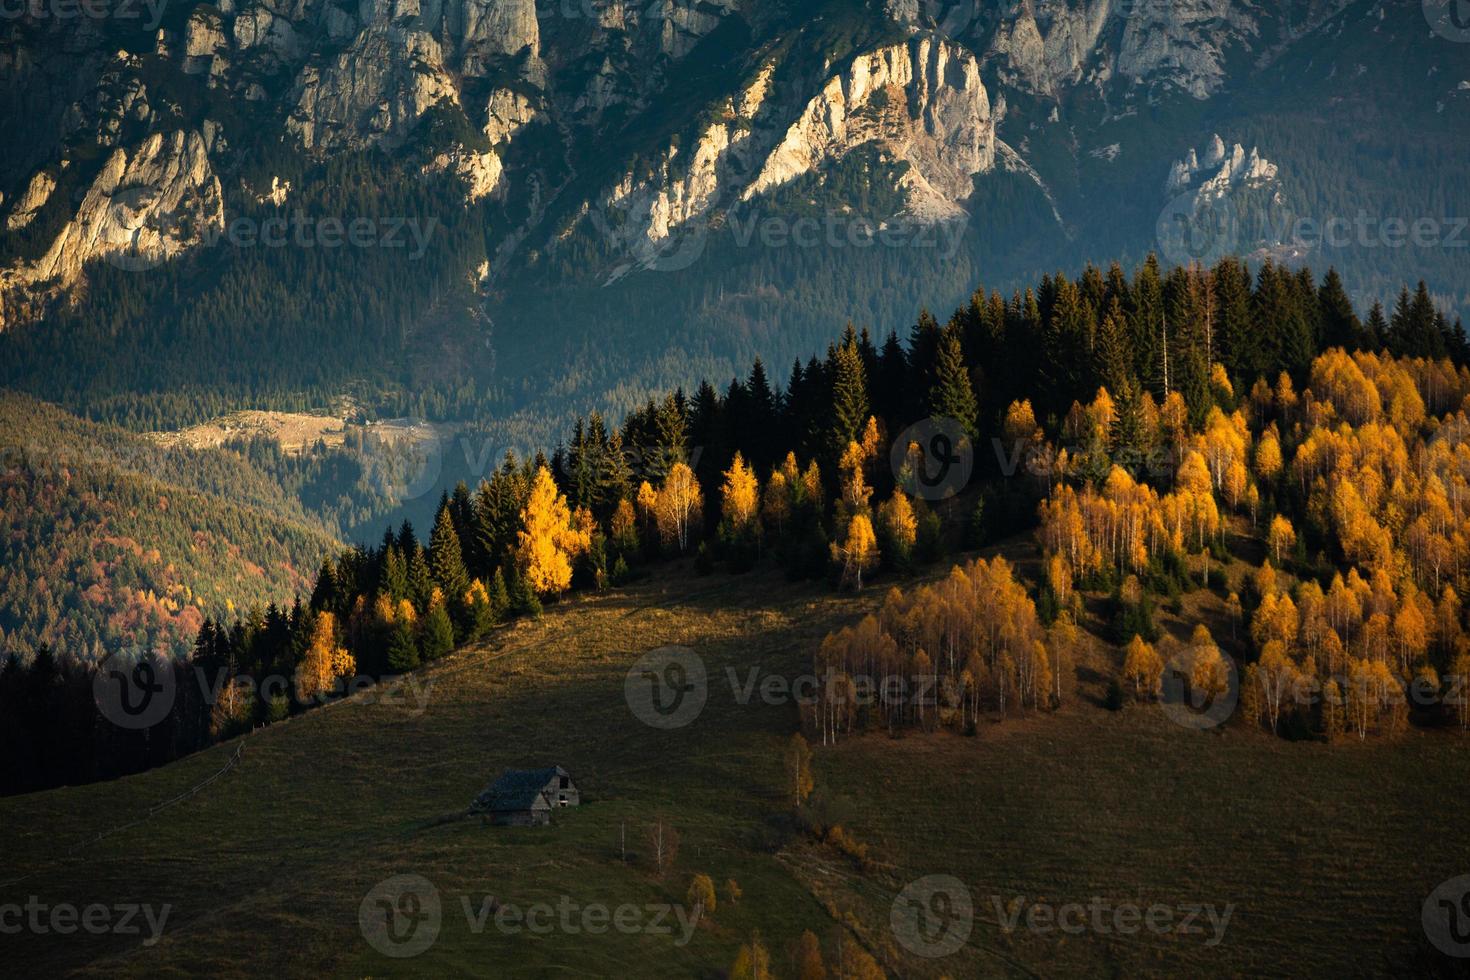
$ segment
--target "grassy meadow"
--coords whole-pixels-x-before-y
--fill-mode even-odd
[[[668,567],[622,591],[574,597],[419,672],[399,704],[362,696],[246,736],[239,763],[193,796],[148,814],[226,766],[240,739],[135,778],[0,800],[6,842],[0,861],[0,903],[170,905],[161,937],[20,932],[0,939],[12,975],[413,975],[723,977],[742,942],[759,930],[777,976],[795,976],[788,950],[804,929],[821,936],[829,957],[837,942],[859,942],[895,977],[1451,974],[1421,932],[1420,903],[1441,880],[1470,871],[1470,742],[1450,732],[1412,730],[1397,740],[1290,742],[1244,730],[1187,731],[1151,704],[1104,709],[1103,688],[1121,653],[1097,640],[1080,660],[1060,711],[982,724],[976,734],[859,735],[813,751],[820,805],[869,851],[864,864],[799,831],[788,804],[782,752],[799,719],[793,703],[740,702],[726,670],[797,676],[824,634],[881,602],[882,582],[854,599],[768,573],[698,578],[687,565]],[[741,886],[687,934],[670,918],[670,931],[513,931],[475,920],[487,903],[635,907],[682,902],[693,873]],[[709,667],[708,703],[690,726],[665,732],[637,722],[623,697],[626,673],[641,653],[668,643],[692,647]],[[1112,905],[1230,908],[1220,942],[1201,918],[1198,933],[1037,932],[1004,928],[1007,910],[1096,899]],[[551,828],[496,828],[462,814],[476,793],[504,768],[558,765],[571,771],[585,805],[558,813]],[[438,940],[415,958],[390,958],[366,941],[359,906],[381,880],[419,874],[437,888],[442,910]],[[895,898],[911,881],[938,873],[962,880],[973,901],[973,926],[962,949],[944,957],[917,956],[889,924]],[[673,870],[660,880],[651,865],[648,826],[663,818],[682,838]]]

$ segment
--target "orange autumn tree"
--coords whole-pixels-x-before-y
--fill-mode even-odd
[[[1161,693],[1164,663],[1154,647],[1135,634],[1127,646],[1124,667],[1124,675],[1133,683],[1136,696],[1140,698],[1157,696]]]
[[[877,565],[879,554],[876,538],[870,519],[864,514],[857,514],[849,522],[845,541],[841,546],[834,542],[831,547],[833,560],[842,566],[842,579],[844,584],[850,583],[856,591],[861,591],[863,573]]]
[[[885,547],[890,551],[889,560],[901,563],[906,561],[916,543],[917,533],[917,518],[908,497],[900,489],[896,489],[893,495],[878,508],[878,524],[884,533]]]
[[[518,532],[517,560],[521,571],[534,591],[540,595],[560,594],[570,586],[572,573],[571,561],[590,547],[590,534],[583,522],[575,522],[565,497],[559,492],[548,468],[541,466],[536,472],[528,499],[520,515],[522,530]]]
[[[723,515],[729,527],[734,530],[742,530],[750,526],[757,515],[759,500],[759,486],[754,471],[745,461],[742,454],[737,451],[728,470],[724,473],[725,481],[722,487],[722,497]]]
[[[1267,537],[1268,543],[1277,564],[1281,563],[1283,552],[1290,550],[1296,544],[1296,535],[1290,520],[1279,514],[1272,518]]]
[[[331,612],[323,611],[316,614],[306,652],[295,674],[295,686],[298,700],[304,702],[322,696],[331,690],[337,678],[349,676],[356,671],[355,659],[349,651],[339,644],[335,617]]]

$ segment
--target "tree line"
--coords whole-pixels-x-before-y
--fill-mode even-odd
[[[1254,276],[1237,260],[1162,273],[1152,258],[1132,274],[1088,268],[1075,282],[1059,273],[1008,299],[982,289],[943,326],[925,311],[903,342],[892,332],[880,343],[850,325],[821,358],[794,363],[784,388],[773,385],[759,359],[745,377],[648,401],[613,428],[598,413],[576,421],[568,443],[521,460],[511,453],[485,481],[443,496],[427,543],[408,524],[324,562],[299,612],[245,611],[230,623],[208,620],[201,627],[193,659],[220,663],[231,676],[268,672],[292,679],[295,699],[240,701],[206,727],[209,739],[301,709],[346,676],[383,677],[435,659],[515,615],[532,615],[573,588],[601,588],[625,580],[651,561],[690,556],[701,573],[773,561],[794,578],[828,578],[837,587],[861,589],[876,572],[905,573],[960,546],[984,543],[992,527],[1040,525],[1048,550],[1065,558],[1036,598],[1035,613],[1045,628],[1067,618],[1078,588],[1114,588],[1120,620],[1146,635],[1149,595],[1176,593],[1196,573],[1205,584],[1222,555],[1220,505],[1260,515],[1286,509],[1292,489],[1243,472],[1247,440],[1268,467],[1323,427],[1323,417],[1302,413],[1294,382],[1387,352],[1406,364],[1407,386],[1433,388],[1435,406],[1454,405],[1466,355],[1464,332],[1435,311],[1423,288],[1403,294],[1391,318],[1376,307],[1360,320],[1331,272],[1322,281],[1267,263]],[[955,421],[968,439],[999,435],[1047,463],[1027,479],[1004,479],[1004,461],[977,454],[978,491],[936,507],[915,492],[914,476],[932,465],[918,443],[887,452],[895,433],[934,415]],[[950,684],[961,694],[957,724],[971,724],[980,704],[1037,708],[1056,702],[1060,660],[1026,640],[976,660],[957,648],[944,651]],[[917,659],[920,647],[882,627],[870,639]],[[920,609],[957,609],[965,603],[921,591],[913,601]],[[1163,448],[1178,464],[1154,473],[1143,464]],[[1390,391],[1389,409],[1430,424]],[[1023,588],[1002,590],[1019,611],[1032,601]],[[919,719],[879,709],[883,723],[915,723]]]

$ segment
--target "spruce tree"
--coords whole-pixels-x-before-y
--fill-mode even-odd
[[[420,639],[422,660],[428,662],[440,658],[453,650],[455,641],[454,629],[444,603],[434,603],[424,620]]]
[[[956,331],[947,330],[939,348],[935,371],[936,377],[929,395],[929,410],[933,416],[952,418],[958,421],[972,440],[978,439],[978,407],[968,371],[965,366],[960,340]]]
[[[1409,355],[1413,344],[1413,329],[1411,323],[1410,307],[1411,303],[1407,286],[1403,286],[1400,291],[1385,338],[1387,348],[1395,355]]]
[[[775,427],[777,416],[776,397],[770,386],[762,360],[756,357],[745,386],[748,397],[748,423],[751,428],[747,433],[738,433],[748,441],[750,462],[761,473],[774,462],[781,448],[777,443],[778,437]]]
[[[1134,356],[1134,373],[1146,389],[1162,396],[1165,387],[1164,354],[1164,309],[1161,278],[1156,257],[1151,253],[1136,274],[1132,289],[1133,304],[1130,314],[1130,331]]]
[[[1369,350],[1379,350],[1388,345],[1390,328],[1384,313],[1383,307],[1380,301],[1375,300],[1370,310],[1368,318],[1363,325],[1362,346]]]
[[[1215,267],[1214,282],[1216,317],[1215,343],[1216,359],[1221,361],[1232,375],[1239,377],[1255,377],[1245,363],[1255,361],[1254,349],[1259,343],[1259,338],[1251,323],[1251,287],[1249,270],[1235,258],[1225,258]]]
[[[503,562],[516,541],[522,497],[519,466],[512,453],[507,452],[500,468],[482,486],[475,500],[474,533],[477,539],[476,553],[481,557],[482,564],[474,570],[476,577],[486,577]]]
[[[869,413],[865,374],[857,344],[854,340],[836,349],[832,357],[834,369],[831,395],[832,423],[830,430],[829,450],[835,460],[850,442],[859,438]]]
[[[1342,347],[1350,352],[1358,347],[1362,329],[1340,277],[1334,268],[1329,268],[1318,295],[1319,317],[1322,328],[1322,344],[1323,348]]]
[[[601,522],[605,523],[616,509],[619,501],[631,498],[633,491],[633,476],[620,433],[614,432],[607,440],[606,449],[601,456],[601,467],[598,476],[598,506],[595,512]]]
[[[413,624],[406,616],[398,615],[390,627],[386,650],[386,663],[390,672],[399,673],[416,668],[420,662],[418,646],[414,634]]]
[[[459,538],[454,526],[450,509],[446,506],[441,506],[431,535],[430,546],[430,566],[433,579],[451,603],[461,603],[469,585],[469,577],[464,564]]]
[[[909,390],[919,395],[912,407],[915,418],[922,409],[922,393],[927,392],[933,380],[933,373],[941,338],[941,330],[936,320],[928,309],[924,308],[911,332],[908,347],[908,361],[910,369]]]
[[[1440,358],[1446,355],[1446,328],[1428,292],[1425,281],[1420,280],[1409,308],[1408,328],[1409,340],[1407,352],[1412,356],[1431,358]]]
[[[380,592],[396,602],[408,596],[409,587],[407,566],[397,545],[393,544],[388,546],[384,552],[379,587]]]
[[[651,456],[648,460],[647,477],[656,484],[662,482],[675,463],[686,461],[689,453],[687,419],[682,390],[666,397],[658,409],[655,420],[656,431],[654,436],[655,442]]]
[[[422,614],[428,607],[432,598],[434,579],[423,549],[416,547],[409,561],[409,597],[418,612]]]
[[[336,567],[331,558],[323,559],[308,605],[312,611],[335,611],[338,598],[337,575]]]
[[[503,570],[497,567],[488,590],[492,622],[498,623],[504,621],[508,616],[511,605],[511,600]]]
[[[1102,383],[1110,393],[1117,395],[1128,381],[1133,378],[1133,363],[1121,305],[1114,298],[1108,312],[1104,315],[1099,332],[1097,348],[1097,361]]]

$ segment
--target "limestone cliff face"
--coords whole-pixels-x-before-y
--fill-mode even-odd
[[[443,99],[458,106],[458,90],[444,68],[441,45],[428,33],[380,26],[357,36],[351,45],[324,67],[307,66],[296,85],[296,107],[286,122],[287,131],[297,137],[306,148],[329,151],[378,143],[390,149],[400,145],[425,112]]]
[[[923,222],[937,222],[963,213],[959,205],[972,193],[974,176],[993,169],[997,144],[990,104],[975,57],[956,44],[926,36],[859,55],[843,73],[829,77],[811,97],[792,103],[775,95],[773,84],[774,65],[768,64],[724,105],[718,121],[706,126],[691,146],[669,145],[649,174],[638,180],[629,174],[596,201],[589,202],[580,213],[638,265],[659,264],[681,248],[678,235],[700,234],[722,212],[737,204],[758,206],[759,198],[804,175],[819,172],[858,148],[874,148],[889,159],[910,164],[900,185],[906,218]],[[871,215],[880,221],[892,215]]]
[[[56,185],[56,179],[46,171],[39,171],[33,176],[24,193],[15,203],[6,218],[6,231],[16,231],[28,226],[48,200]]]
[[[890,0],[890,11],[897,21],[936,31],[970,45],[1005,84],[1039,95],[1054,97],[1072,85],[1170,88],[1201,100],[1217,93],[1225,81],[1230,50],[1243,49],[1261,59],[1345,8],[1349,0],[1307,0],[1295,3],[1263,4],[1240,0],[1004,0],[1000,4],[976,0]]]
[[[816,97],[811,99],[764,162],[760,172],[740,196],[745,201],[813,171],[859,147],[875,147],[910,165],[903,188],[911,215],[935,221],[958,212],[958,202],[970,197],[973,176],[991,170],[995,160],[995,132],[990,103],[975,57],[957,44],[926,37],[859,56],[845,74],[831,78]]]
[[[0,292],[6,307],[30,287],[62,291],[78,281],[87,262],[106,260],[127,268],[146,268],[175,257],[200,243],[208,232],[224,229],[224,209],[220,182],[210,166],[203,136],[195,130],[150,135],[135,150],[117,149],[108,158],[77,207],[75,214],[40,259],[4,272]]]
[[[1255,146],[1248,153],[1238,142],[1227,152],[1222,138],[1216,133],[1202,153],[1193,148],[1171,168],[1165,189],[1168,194],[1175,195],[1192,191],[1199,200],[1223,198],[1233,190],[1245,186],[1259,186],[1276,180],[1278,167],[1262,157]]]
[[[242,160],[257,135],[280,136],[310,161],[371,147],[402,154],[431,112],[442,110],[449,124],[434,133],[481,133],[412,157],[414,172],[457,175],[467,208],[483,201],[508,204],[491,252],[550,251],[584,221],[635,266],[657,261],[681,238],[864,150],[897,167],[899,208],[904,217],[933,223],[962,216],[975,181],[999,167],[1046,187],[1054,161],[1030,159],[1027,132],[1057,123],[1069,107],[1080,111],[1063,123],[1079,135],[1072,165],[1139,152],[1126,131],[1108,134],[1105,147],[1086,146],[1088,126],[1125,119],[1136,108],[1212,97],[1242,65],[1265,63],[1347,4],[1347,0],[895,0],[870,5],[872,38],[868,50],[836,52],[781,0],[219,0],[128,39],[129,50],[87,17],[54,22],[43,39],[22,25],[0,21],[0,75],[16,106],[43,105],[42,143],[0,162],[1,234],[34,235],[36,214],[66,205],[72,220],[41,257],[0,270],[10,295],[46,283],[73,283],[84,263],[123,239],[168,255],[186,249],[190,235],[158,232],[163,211],[176,207],[177,229],[215,221],[221,212],[216,173],[230,190],[263,179]],[[1212,195],[1275,176],[1260,154],[1221,146],[1169,165],[1183,146],[1149,161],[1147,194],[1169,173],[1167,189]],[[116,186],[157,189],[132,218],[104,219]],[[63,179],[65,159],[108,161],[95,186],[78,189]],[[252,186],[239,204],[275,200],[286,191]],[[690,62],[728,57],[726,76]],[[603,146],[624,147],[629,160],[602,155]]]
[[[638,179],[630,172],[595,201],[587,202],[579,212],[615,250],[623,253],[634,266],[649,267],[667,259],[669,239],[691,224],[702,234],[703,226],[719,206],[732,200],[740,185],[754,171],[762,153],[775,140],[766,118],[773,66],[769,64],[722,107],[722,119],[707,126],[689,148],[669,144],[652,166],[652,172]]]
[[[1116,4],[1105,0],[1093,0],[1076,5],[1054,0],[1043,0],[1039,3],[1016,5],[1013,15],[998,22],[988,47],[987,58],[1000,66],[1000,77],[1014,86],[1040,94],[1055,95],[1068,84],[1083,81],[1085,71],[1097,58],[1101,37]]]

